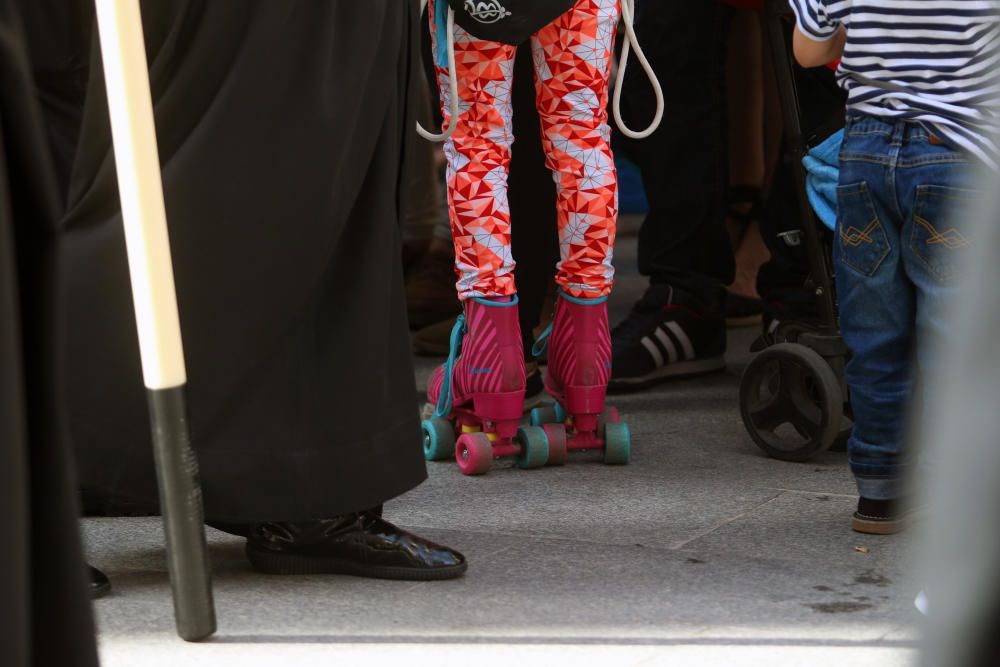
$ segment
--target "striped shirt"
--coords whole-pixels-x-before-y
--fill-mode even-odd
[[[847,30],[846,47],[837,74],[840,85],[848,92],[848,109],[880,118],[917,121],[931,133],[952,146],[969,151],[996,169],[1000,160],[995,130],[1000,119],[1000,89],[997,76],[1000,54],[1000,0],[788,0],[796,14],[799,30],[812,40],[823,41],[834,37],[841,25]]]

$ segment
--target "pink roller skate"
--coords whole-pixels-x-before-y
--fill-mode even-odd
[[[549,446],[548,464],[559,465],[565,463],[568,450],[602,450],[606,464],[627,464],[630,458],[630,434],[627,424],[621,422],[616,408],[605,406],[606,391],[611,371],[611,342],[607,311],[607,297],[592,299],[576,298],[560,292],[551,331],[543,333],[536,345],[536,354],[540,354],[548,338],[548,370],[546,376],[546,391],[557,401],[554,407],[535,408],[531,413],[531,424],[543,427]]]
[[[519,427],[525,397],[525,364],[519,326],[517,296],[509,301],[473,297],[465,302],[465,314],[459,317],[452,332],[448,361],[436,370],[429,383],[428,402],[435,406],[433,416],[422,422],[425,457],[429,460],[442,460],[454,456],[462,473],[468,475],[485,473],[491,468],[495,458],[513,456],[521,468],[537,468],[545,465],[548,458],[548,443],[543,429],[536,426]]]

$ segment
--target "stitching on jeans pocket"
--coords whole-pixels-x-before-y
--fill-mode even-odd
[[[837,224],[837,233],[841,261],[856,271],[867,276],[873,275],[890,251],[890,246],[881,221],[878,216],[866,182],[837,186],[839,212]]]
[[[912,228],[910,232],[910,250],[939,282],[948,283],[952,281],[965,254],[963,251],[971,245],[971,241],[960,229],[961,224],[967,220],[980,192],[944,186],[922,185],[916,188]]]

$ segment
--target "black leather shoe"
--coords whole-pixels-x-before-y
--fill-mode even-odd
[[[111,592],[111,585],[109,580],[105,574],[93,566],[88,565],[89,577],[89,588],[91,599],[96,599],[101,598],[107,595]]]
[[[257,524],[248,538],[246,552],[251,563],[258,571],[269,574],[345,574],[365,577],[406,580],[438,580],[459,577],[468,569],[463,554],[402,530],[382,519],[377,512],[368,511],[324,520],[297,523],[271,522]]]

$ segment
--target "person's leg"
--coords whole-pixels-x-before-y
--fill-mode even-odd
[[[669,284],[707,303],[717,303],[720,286],[731,282],[734,272],[732,254],[724,224],[727,172],[725,66],[727,22],[730,10],[715,2],[667,2],[648,0],[639,3],[636,30],[653,68],[674,104],[667,104],[662,125],[650,138],[636,142],[616,135],[616,145],[640,166],[651,209],[641,228],[639,242],[639,270],[655,284]],[[634,124],[652,116],[653,98],[644,74],[639,66],[628,68],[622,96],[623,116]]]
[[[913,286],[906,274],[903,252],[907,240],[901,237],[902,222],[895,191],[890,185],[903,124],[890,124],[868,118],[849,122],[841,155],[840,184],[838,188],[838,215],[834,253],[841,331],[851,355],[846,367],[855,424],[848,444],[849,461],[860,493],[859,514],[875,514],[865,505],[893,500],[899,495],[900,455],[906,405],[915,383],[911,359],[915,313],[915,296]]]
[[[556,281],[564,292],[574,297],[586,299],[607,296],[611,290],[614,274],[611,262],[618,217],[617,177],[611,149],[607,110],[608,91],[614,35],[619,15],[618,0],[578,0],[573,8],[533,36],[532,43],[535,59],[537,108],[540,119],[547,166],[555,175],[557,212],[561,256]]]
[[[667,2],[648,0],[637,4],[637,32],[648,57],[672,103],[666,105],[662,126],[649,138],[638,142],[616,135],[614,144],[639,166],[651,208],[638,234],[638,261],[640,273],[650,278],[650,289],[625,320],[613,330],[613,370],[611,388],[623,390],[639,388],[664,379],[723,369],[726,334],[723,314],[724,286],[734,279],[733,254],[725,227],[726,183],[727,179],[725,81],[726,26],[730,10],[717,2]],[[633,126],[646,122],[653,115],[653,97],[642,69],[634,66],[627,71],[622,96],[623,116]]]
[[[726,72],[729,158],[727,229],[733,249],[739,249],[749,226],[754,225],[759,212],[764,173],[764,137],[762,61],[763,46],[761,35],[759,13],[752,10],[739,9],[735,11],[729,29]],[[737,256],[737,272],[742,268]],[[751,293],[745,290],[737,292],[744,294]]]
[[[920,378],[943,378],[946,374],[940,366],[942,351],[955,343],[955,321],[946,319],[952,306],[969,287],[958,281],[963,269],[972,259],[975,238],[970,220],[974,220],[984,196],[974,181],[974,166],[967,155],[934,141],[923,128],[911,126],[900,156],[900,166],[896,180],[898,199],[904,208],[903,246],[902,257],[907,275],[916,290],[915,351]],[[917,393],[918,407],[935,405],[939,400],[939,386],[933,381],[921,382]],[[898,466],[907,466],[912,462],[911,437],[906,438],[893,460]],[[928,461],[929,467],[935,467],[940,462]],[[895,508],[904,513],[906,506]]]
[[[511,252],[510,214],[507,195],[511,148],[513,140],[511,94],[515,47],[477,39],[456,25],[455,29],[456,75],[458,82],[460,116],[453,134],[445,144],[450,219],[455,250],[459,297],[464,301],[473,297],[512,296],[515,292],[513,258]],[[438,62],[437,71],[445,126],[451,123],[451,94],[447,67]],[[430,18],[435,54],[439,52],[443,35],[438,34],[436,17],[431,4]]]
[[[611,263],[616,233],[618,209],[617,177],[610,145],[607,106],[614,36],[619,17],[619,0],[578,0],[572,9],[532,37],[536,75],[537,103],[547,164],[555,177],[561,260],[555,277],[560,290],[551,331],[546,388],[568,411],[576,432],[595,432],[597,416],[602,412],[610,371],[611,349],[606,300],[613,284],[614,270]]]
[[[455,123],[453,135],[445,143],[450,221],[459,278],[457,288],[465,310],[453,330],[448,363],[437,369],[428,384],[428,403],[434,406],[433,416],[496,431],[499,443],[515,435],[523,408],[525,388],[525,364],[518,317],[507,188],[513,138],[511,96],[515,47],[479,40],[455,25],[455,57],[460,117],[451,118],[449,72],[439,59],[437,69],[445,125]],[[434,52],[439,58],[446,25],[431,9],[429,19],[434,35]],[[450,428],[436,421],[443,434]],[[432,458],[442,453],[425,451]]]

